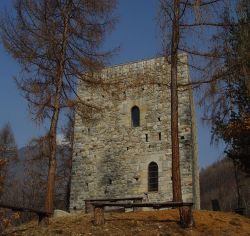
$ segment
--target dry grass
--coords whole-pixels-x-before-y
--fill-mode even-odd
[[[165,211],[143,212],[117,213],[105,213],[106,223],[102,226],[94,226],[92,223],[92,215],[81,214],[51,219],[48,227],[37,226],[37,222],[30,222],[29,224],[23,225],[17,228],[11,228],[3,235],[27,235],[31,236],[54,235],[65,235],[78,236],[82,235],[117,236],[127,235],[128,236],[173,236],[177,235],[190,236],[250,236],[250,219],[232,213],[228,213],[205,211],[194,211],[194,217],[196,226],[191,229],[182,229],[178,223],[178,210],[163,210]]]

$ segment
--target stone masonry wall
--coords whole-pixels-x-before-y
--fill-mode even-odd
[[[84,199],[96,198],[144,196],[148,195],[148,201],[163,201],[172,200],[171,157],[170,114],[170,66],[166,63],[164,58],[156,58],[148,60],[107,68],[96,76],[110,84],[101,88],[81,83],[78,88],[78,95],[86,101],[90,101],[102,108],[101,112],[96,112],[90,121],[84,119],[77,113],[75,118],[74,139],[74,149],[72,171],[70,205],[71,210],[84,210]],[[181,89],[179,93],[179,128],[183,201],[198,201],[193,196],[194,188],[193,177],[197,170],[194,160],[194,150],[192,121],[191,94],[189,89]],[[148,164],[153,161],[157,163],[159,172],[159,192],[148,192]],[[183,64],[178,72],[179,82],[184,83],[189,81],[188,68],[185,64],[187,57],[181,54],[180,59]],[[134,128],[131,124],[131,108],[136,105],[140,110],[140,126]]]

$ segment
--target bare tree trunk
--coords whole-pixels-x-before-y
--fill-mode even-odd
[[[46,205],[46,211],[50,213],[53,213],[54,207],[54,193],[55,185],[56,165],[56,134],[57,126],[59,115],[59,108],[55,108],[51,122],[51,125],[49,133],[49,140],[50,152],[49,163],[47,189],[46,202],[45,207]]]
[[[193,207],[181,207],[179,210],[180,217],[180,221],[181,227],[185,228],[189,228],[195,226],[193,217],[192,208]]]
[[[62,87],[63,65],[63,60],[61,60],[59,65],[58,66],[56,81],[56,92],[54,104],[53,115],[51,120],[51,124],[49,132],[49,147],[50,151],[49,162],[48,176],[47,185],[47,190],[45,206],[46,206],[46,211],[52,214],[54,209],[54,191],[55,187],[56,165],[56,153],[57,147],[56,138],[58,121],[59,117],[60,107],[60,99]]]
[[[67,42],[67,37],[66,37],[68,29],[68,17],[67,12],[64,16],[64,28],[62,38],[62,46],[61,51],[59,55],[56,77],[55,76],[56,90],[54,104],[53,115],[51,120],[51,124],[49,134],[49,142],[50,150],[49,165],[48,176],[46,201],[45,204],[47,212],[52,213],[53,213],[54,207],[54,195],[56,171],[56,153],[57,147],[56,140],[57,128],[60,110],[60,102],[62,90],[62,85],[63,75],[65,63],[65,50]]]
[[[171,131],[172,153],[172,177],[173,197],[173,201],[182,201],[181,183],[180,172],[180,158],[179,149],[178,126],[178,104],[177,81],[177,71],[178,55],[179,33],[179,17],[180,5],[179,0],[174,0],[174,16],[172,29],[171,50]]]

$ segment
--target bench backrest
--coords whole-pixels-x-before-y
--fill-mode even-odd
[[[129,197],[127,198],[111,198],[95,199],[87,199],[83,200],[86,202],[86,201],[91,202],[95,202],[102,201],[100,202],[107,201],[120,201],[135,200],[141,200],[144,198],[142,197]]]

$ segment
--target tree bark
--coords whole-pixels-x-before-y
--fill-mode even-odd
[[[62,90],[62,80],[64,64],[63,63],[64,54],[61,54],[61,59],[57,67],[57,70],[55,79],[56,87],[56,91],[54,99],[54,104],[53,115],[51,119],[51,123],[49,133],[49,147],[50,151],[48,173],[47,188],[47,192],[45,205],[47,213],[53,214],[54,206],[54,191],[55,187],[56,167],[56,155],[57,145],[56,141],[57,129],[58,122],[60,110],[60,98]]]
[[[54,112],[53,113],[49,134],[49,144],[50,152],[49,161],[48,178],[47,183],[47,187],[46,204],[45,204],[47,212],[52,214],[54,209],[54,193],[55,185],[56,165],[56,134],[57,126],[59,115],[59,106],[56,105],[57,104],[59,105],[59,96],[56,96]]]
[[[180,158],[179,149],[178,126],[178,103],[177,80],[177,71],[178,55],[179,33],[179,18],[180,4],[179,0],[174,0],[174,16],[172,28],[171,51],[171,132],[172,154],[172,177],[173,197],[173,201],[182,201],[181,183],[180,170]]]
[[[193,227],[194,225],[194,223],[192,211],[192,207],[180,207],[179,209],[180,219],[180,223],[182,228],[186,228]]]

